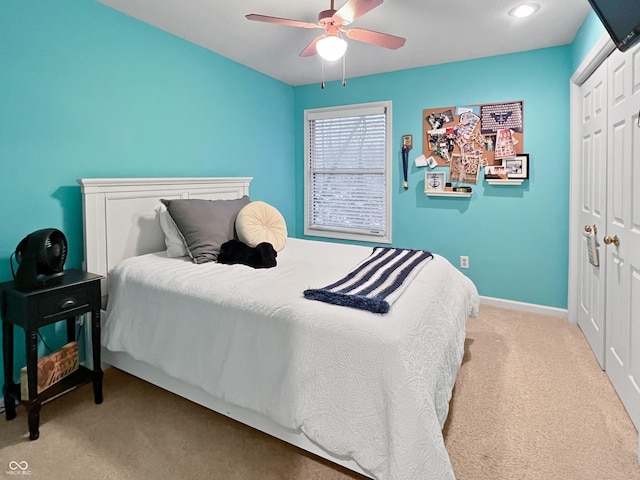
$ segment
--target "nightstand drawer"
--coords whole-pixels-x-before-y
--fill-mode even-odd
[[[56,317],[65,318],[76,315],[73,312],[85,310],[85,312],[90,302],[90,295],[91,291],[85,286],[79,286],[76,288],[67,288],[62,296],[59,292],[41,296],[38,303],[38,315],[47,322]]]

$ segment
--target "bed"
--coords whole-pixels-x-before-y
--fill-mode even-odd
[[[455,379],[463,357],[466,320],[478,313],[479,298],[473,283],[437,253],[419,270],[387,314],[382,314],[305,299],[303,290],[330,284],[371,253],[371,247],[289,238],[278,255],[276,268],[255,269],[244,265],[227,265],[214,262],[194,264],[189,257],[168,257],[157,210],[161,199],[230,200],[248,196],[251,178],[217,178],[79,179],[83,199],[85,270],[103,275],[103,365],[116,367],[213,410],[368,477],[381,480],[454,479],[454,474],[441,436]]]

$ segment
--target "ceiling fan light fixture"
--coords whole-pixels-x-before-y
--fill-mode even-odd
[[[335,61],[343,57],[347,48],[347,42],[338,36],[332,35],[326,35],[317,41],[316,46],[317,53],[325,60],[330,61]]]

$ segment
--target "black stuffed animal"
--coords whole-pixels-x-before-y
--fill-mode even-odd
[[[235,239],[223,243],[217,258],[217,263],[230,264],[242,264],[250,266],[254,268],[269,268],[274,267],[278,264],[276,260],[277,254],[271,243],[266,242],[262,242],[255,247],[251,247],[244,243]]]

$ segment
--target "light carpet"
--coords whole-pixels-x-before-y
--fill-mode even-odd
[[[603,370],[602,372],[578,327],[561,318],[482,306],[480,317],[469,320],[464,360],[456,382],[449,417],[443,433],[458,480],[509,480],[516,479],[555,480],[640,480],[640,468],[637,463],[637,433]],[[91,385],[86,385],[43,406],[41,413],[40,440],[29,442],[24,408],[18,407],[18,417],[10,422],[0,421],[0,478],[26,478],[10,468],[11,462],[27,462],[30,479],[101,479],[320,480],[343,480],[364,478],[112,368],[105,372],[103,405],[94,405]]]

